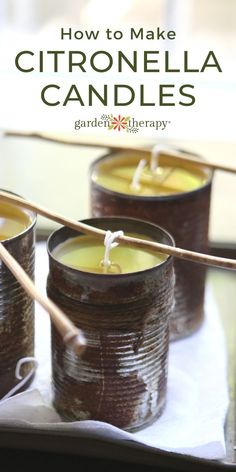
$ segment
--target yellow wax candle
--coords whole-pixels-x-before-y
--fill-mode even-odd
[[[8,239],[17,235],[25,230],[30,225],[31,221],[30,217],[21,209],[13,205],[6,203],[1,202],[0,207],[0,240],[2,241]]]
[[[120,156],[120,157],[108,159],[98,165],[92,176],[94,182],[110,190],[125,194],[145,196],[171,195],[178,193],[192,191],[204,185],[208,181],[208,176],[201,168],[187,167],[181,167],[177,165],[163,164],[159,165],[154,172],[151,172],[149,163],[146,165],[141,173],[139,185],[135,187],[132,186],[132,180],[139,161],[136,156]]]
[[[145,270],[155,266],[166,260],[167,256],[165,255],[143,249],[124,246],[120,245],[112,249],[110,253],[111,266],[105,268],[102,263],[104,256],[105,247],[102,241],[95,237],[85,235],[87,236],[79,236],[71,238],[60,244],[53,250],[53,255],[59,262],[76,269],[87,272],[102,274],[114,274],[135,272]],[[137,234],[128,234],[131,236],[143,239],[151,239],[143,235]]]

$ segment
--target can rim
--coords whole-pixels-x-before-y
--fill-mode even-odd
[[[73,273],[81,273],[85,277],[92,278],[96,277],[101,278],[111,278],[109,277],[120,279],[128,277],[132,277],[137,276],[155,271],[156,269],[160,267],[160,269],[173,261],[174,256],[168,254],[165,260],[149,268],[141,270],[119,274],[103,274],[92,272],[83,271],[83,270],[72,267],[61,262],[53,255],[50,245],[55,235],[65,230],[66,228],[74,234],[83,235],[84,233],[63,226],[56,229],[49,235],[46,246],[48,255],[59,267],[65,268]],[[153,229],[157,229],[163,232],[170,240],[170,245],[175,246],[175,241],[172,235],[163,227],[150,222],[145,220],[130,217],[116,216],[107,216],[102,217],[87,218],[80,221],[89,225],[89,221],[93,222],[97,220],[106,222],[112,218],[112,220],[124,220],[131,221],[147,225]]]
[[[1,244],[2,242],[3,244],[11,242],[17,239],[21,238],[35,226],[37,219],[37,213],[31,210],[26,209],[28,208],[21,207],[31,219],[31,221],[29,225],[24,229],[20,232],[15,235],[5,239],[1,240]],[[5,189],[0,189],[5,192],[19,197],[23,199],[25,198],[16,193]],[[8,203],[13,206],[15,206],[19,207],[13,203]]]
[[[127,199],[129,196],[132,200],[145,201],[172,201],[181,200],[192,196],[211,186],[213,179],[214,172],[209,169],[205,163],[204,165],[204,160],[202,160],[202,167],[206,168],[209,175],[206,182],[202,185],[192,190],[180,192],[164,195],[131,195],[113,190],[107,188],[94,180],[93,174],[97,166],[100,162],[104,160],[108,160],[117,154],[122,155],[126,151],[119,151],[118,153],[114,152],[110,152],[98,158],[93,162],[91,164],[89,170],[90,179],[94,186],[99,188],[105,193],[112,196],[114,195],[122,199]],[[199,157],[201,157],[197,154],[193,154]],[[131,154],[131,150],[127,152]],[[140,154],[143,152],[140,150]],[[187,152],[182,150],[181,150],[183,152]]]

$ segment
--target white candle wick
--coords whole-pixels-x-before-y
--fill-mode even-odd
[[[146,166],[146,161],[145,159],[141,159],[138,164],[133,176],[133,178],[131,184],[131,188],[136,189],[134,190],[139,190],[140,188],[140,181],[141,175],[145,166]]]
[[[107,230],[105,236],[104,241],[105,251],[104,258],[102,262],[102,265],[105,267],[109,267],[111,264],[109,257],[110,257],[110,253],[111,249],[116,247],[120,244],[116,242],[113,241],[119,237],[124,235],[123,231],[121,230],[113,232],[112,232],[109,230]]]
[[[150,166],[151,172],[155,172],[159,164],[159,156],[160,154],[163,150],[163,146],[160,145],[160,144],[156,144],[158,145],[153,146],[151,153],[151,159]]]

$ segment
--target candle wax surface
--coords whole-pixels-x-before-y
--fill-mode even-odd
[[[115,163],[103,166],[102,164],[98,167],[96,173],[94,173],[93,178],[96,183],[108,189],[121,193],[133,195],[148,196],[169,195],[178,193],[191,191],[202,186],[206,183],[207,179],[206,175],[201,170],[197,171],[190,170],[180,167],[158,166],[155,172],[151,172],[150,167],[147,165],[143,170],[140,179],[138,188],[132,188],[131,184],[133,176],[137,167],[135,164]]]
[[[0,240],[2,241],[8,239],[17,235],[24,231],[30,224],[31,222],[30,218],[21,210],[15,206],[7,203],[0,203]]]
[[[104,267],[102,263],[105,251],[105,247],[102,241],[93,236],[84,235],[71,238],[60,244],[53,250],[53,256],[60,262],[68,266],[82,271],[101,274],[115,274],[136,272],[148,269],[157,265],[166,260],[168,256],[157,252],[140,248],[124,246],[120,245],[112,249],[111,249],[109,258],[111,263],[110,267]],[[150,238],[139,234],[128,233],[125,235],[150,240]]]

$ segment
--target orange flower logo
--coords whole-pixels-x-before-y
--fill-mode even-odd
[[[127,118],[123,117],[120,116],[122,115],[118,115],[118,117],[113,117],[113,120],[111,121],[112,129],[120,131],[122,129],[126,129],[128,124]]]
[[[137,133],[139,130],[137,126],[136,127],[130,122],[131,118],[130,116],[123,116],[119,114],[117,117],[112,114],[102,114],[100,118],[108,124],[108,130],[113,130],[122,131],[124,130],[129,133]]]

